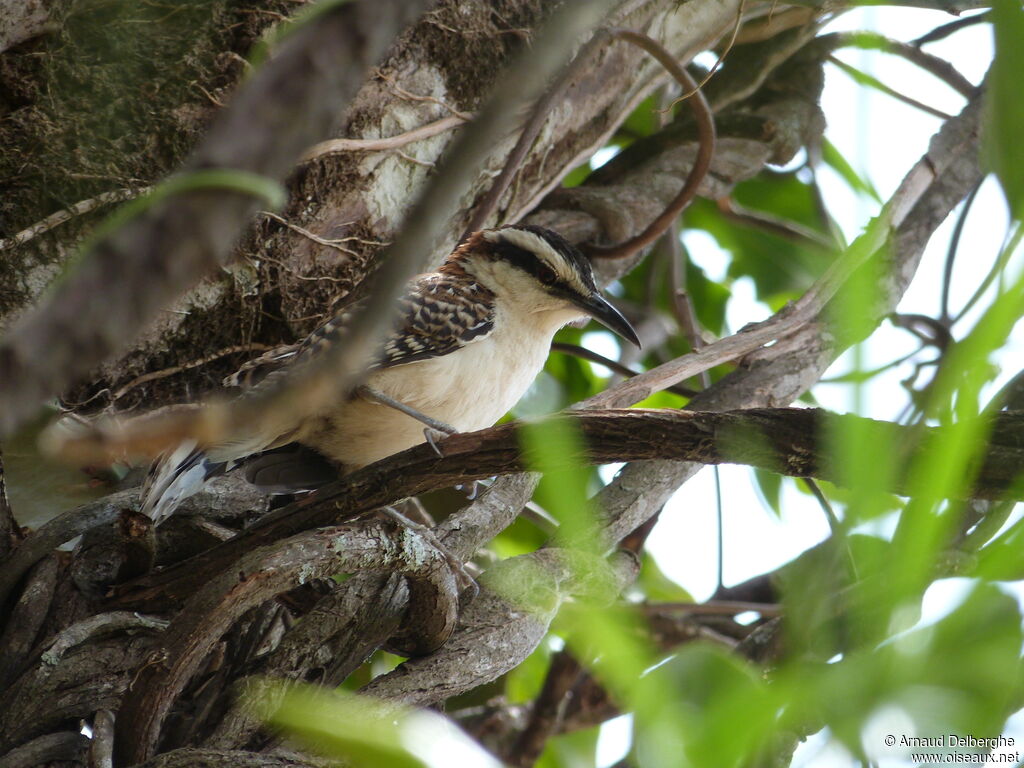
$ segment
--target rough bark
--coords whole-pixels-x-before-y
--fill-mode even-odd
[[[202,276],[225,261],[244,223],[259,209],[258,203],[273,205],[253,183],[254,178],[275,186],[291,169],[304,148],[325,136],[335,121],[338,106],[348,104],[368,69],[403,28],[429,6],[429,2],[349,3],[328,11],[288,36],[274,60],[240,88],[231,106],[223,111],[182,169],[182,187],[165,198],[154,196],[150,205],[109,232],[101,233],[83,258],[38,307],[27,313],[8,329],[0,345],[0,432],[9,433],[35,411],[45,397],[65,388],[126,344],[125,329],[142,326]],[[232,185],[244,173],[250,184]],[[215,179],[202,175],[221,172]],[[45,359],[36,353],[46,348]]]
[[[378,520],[350,522],[350,518],[418,491],[522,468],[512,426],[446,440],[443,458],[419,448],[335,484],[313,501],[266,514],[266,501],[229,483],[156,532],[124,536],[137,495],[133,490],[70,512],[28,537],[0,567],[0,599],[23,619],[3,625],[0,671],[12,680],[0,722],[0,759],[76,759],[78,721],[117,711],[113,727],[124,762],[148,765],[308,765],[305,758],[253,752],[274,743],[235,695],[259,684],[256,675],[339,684],[373,650],[410,631],[428,648],[452,630],[452,575],[432,540],[412,531],[403,539]],[[454,127],[395,150],[324,154],[300,166],[289,179],[290,201],[282,216],[333,246],[264,216],[252,227],[224,272],[198,285],[160,320],[142,331],[122,358],[108,361],[67,397],[94,407],[154,405],[207,389],[251,345],[288,340],[308,330],[335,300],[347,298],[374,268],[378,244],[393,238],[403,212],[459,130]],[[578,243],[614,243],[638,233],[679,189],[695,154],[695,135],[686,117],[633,147],[573,191],[554,190],[563,174],[588,155],[662,78],[660,69],[632,47],[616,42],[602,50],[549,117],[492,221],[527,220],[556,228]],[[551,9],[540,0],[503,0],[488,4],[446,1],[399,40],[343,113],[338,103],[320,105],[343,139],[387,138],[479,107],[499,72]],[[590,460],[653,459],[631,464],[601,495],[610,546],[647,519],[698,466],[732,458],[800,475],[830,472],[818,452],[812,412],[742,414],[581,414],[573,416],[594,439]],[[526,657],[542,639],[561,600],[600,588],[615,595],[637,572],[628,552],[583,562],[557,550],[543,550],[493,567],[442,651],[410,662],[366,687],[373,694],[418,704],[433,703],[489,682]],[[715,198],[771,163],[781,163],[820,134],[820,52],[808,43],[816,31],[813,11],[797,27],[736,48],[707,90],[723,139],[702,194]],[[744,360],[740,368],[694,402],[709,410],[783,404],[814,382],[845,340],[821,318]],[[78,200],[132,184],[153,182],[180,161],[219,106],[179,94],[174,120],[189,119],[195,130],[130,154],[105,179],[55,201],[25,187],[10,236]],[[648,31],[684,61],[731,31],[738,2],[634,0],[623,5],[613,23]],[[971,142],[896,232],[879,317],[894,304],[910,279],[926,239],[979,175]],[[435,529],[437,537],[452,557],[464,561],[513,521],[534,487],[533,477],[512,474]],[[96,216],[84,215],[9,250],[17,290],[0,295],[0,313],[7,324],[36,298]],[[511,118],[507,138],[497,142],[437,250],[423,249],[423,267],[437,261],[457,235],[517,137]],[[1007,487],[1021,447],[998,430],[977,487],[994,493]],[[245,67],[236,63],[192,78],[221,102]],[[592,680],[593,712],[568,711],[561,727],[598,722],[610,710]],[[773,441],[742,444],[721,438],[728,428],[770,424]],[[139,561],[139,550],[167,569],[119,586]],[[4,54],[23,66],[28,52],[55,54],[44,37]],[[717,624],[704,618],[672,636],[711,636]],[[366,569],[339,585],[315,580],[340,568]],[[73,554],[49,556],[55,546],[85,532],[86,537]],[[601,264],[605,279],[620,276],[634,261]],[[769,14],[774,5],[746,3],[747,17]],[[226,24],[235,12],[211,3],[213,15]],[[125,605],[158,612],[133,618]],[[40,109],[34,92],[18,108]],[[242,7],[265,11],[278,6],[256,2]],[[5,142],[29,142],[31,137],[0,135]],[[977,133],[976,112],[964,130]],[[263,521],[242,534],[252,516]]]
[[[321,244],[271,219],[260,219],[226,270],[208,279],[141,333],[118,361],[110,361],[67,395],[70,403],[88,402],[91,409],[112,404],[121,409],[145,402],[147,407],[205,390],[240,362],[243,353],[228,353],[204,365],[130,387],[112,403],[112,395],[144,373],[202,359],[242,345],[279,342],[310,331],[334,302],[346,298],[374,267],[373,257],[380,244],[392,239],[407,201],[423,187],[430,169],[455,136],[453,130],[408,146],[404,152],[354,152],[326,155],[301,166],[289,181],[290,202],[282,217],[322,238],[343,241],[334,246]],[[343,113],[334,115],[340,136],[362,139],[392,136],[458,112],[478,109],[500,69],[549,12],[551,5],[533,0],[508,0],[492,11],[478,4],[445,3],[404,36]],[[619,42],[600,51],[587,71],[567,91],[565,103],[551,113],[493,221],[514,221],[522,217],[568,171],[594,150],[642,98],[665,78],[658,65],[636,49]],[[697,2],[680,5],[664,0],[628,3],[612,20],[622,26],[645,29],[684,61],[727,32],[735,19],[736,3]],[[436,250],[424,249],[422,267],[438,263],[469,216],[469,205],[487,189],[493,171],[501,166],[516,137],[512,129],[505,140],[496,144],[444,240]],[[38,296],[64,256],[30,256],[46,266],[34,271],[27,262],[17,268],[12,286],[31,274],[41,274],[1,311],[8,316]],[[42,206],[21,219],[26,227],[51,212]],[[166,165],[140,176],[147,183],[156,181]],[[38,241],[30,241],[13,253],[32,252]],[[768,5],[746,8],[751,13],[768,13]],[[64,231],[57,228],[49,237],[60,238]]]

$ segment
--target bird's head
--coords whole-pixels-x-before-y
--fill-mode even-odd
[[[541,227],[525,225],[513,225],[496,229],[482,230],[471,234],[449,258],[445,266],[449,269],[462,269],[481,285],[506,301],[514,310],[547,315],[557,328],[587,314],[632,344],[640,346],[636,332],[625,318],[601,293],[596,283],[590,261],[577,249],[556,232]]]

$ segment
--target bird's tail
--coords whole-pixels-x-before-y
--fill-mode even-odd
[[[166,453],[153,464],[143,485],[142,494],[143,502],[141,511],[158,525],[173,513],[182,501],[202,489],[207,480],[226,471],[229,462],[212,462],[203,451],[198,450],[194,441],[186,441],[170,452]]]

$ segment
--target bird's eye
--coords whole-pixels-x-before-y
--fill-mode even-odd
[[[546,285],[551,285],[556,281],[557,277],[556,273],[551,268],[542,265],[538,272],[538,277],[541,282]]]

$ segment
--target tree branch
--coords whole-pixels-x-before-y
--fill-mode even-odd
[[[44,621],[49,611],[57,584],[59,565],[56,557],[47,557],[35,566],[18,601],[13,607],[0,635],[0,687],[7,688],[23,670]]]
[[[938,177],[949,168],[958,164],[963,154],[976,146],[977,134],[968,132],[959,134],[958,141],[933,148],[910,170],[900,187],[886,205],[882,212],[865,233],[802,297],[766,321],[749,325],[736,334],[622,382],[583,402],[578,407],[595,409],[626,406],[644,399],[653,393],[717,365],[743,357],[771,342],[796,333],[819,316],[827,304],[857,269],[877,252],[898,229],[908,214],[931,190]],[[972,104],[977,108],[977,98]]]
[[[875,324],[894,310],[914,275],[928,240],[945,218],[982,177],[977,157],[981,100],[977,95],[958,117],[946,123],[932,139],[930,151],[952,159],[923,193],[880,253],[888,260],[876,292],[876,304],[871,308]],[[771,406],[789,403],[816,382],[842,349],[853,341],[846,332],[835,327],[826,313],[806,325],[797,333],[746,357],[742,365],[692,400],[688,408],[704,410],[728,410],[738,408]],[[666,461],[654,461],[625,467],[597,497],[597,508],[604,510],[608,523],[608,540],[618,540],[657,512],[679,487],[704,465]]]
[[[444,455],[439,457],[430,446],[421,445],[386,459],[328,485],[307,499],[274,512],[242,535],[186,561],[115,589],[117,605],[158,609],[184,601],[215,574],[239,570],[231,564],[245,552],[303,530],[337,523],[409,496],[471,480],[523,471],[525,465],[518,446],[518,424],[511,423],[479,431],[452,435],[438,444]],[[814,409],[755,409],[727,412],[706,412],[630,409],[602,411],[573,411],[552,418],[570,420],[587,444],[586,456],[566,457],[566,462],[602,463],[655,460],[688,461],[704,464],[744,463],[784,474],[842,481],[822,447],[822,434],[854,423],[895,444],[904,444],[918,434],[898,425],[850,416],[837,416]],[[1024,416],[1017,412],[1002,412],[995,417],[995,435],[969,494],[979,498],[1019,497],[1023,490],[1014,485],[1020,466],[1024,466],[1024,448],[1015,445],[1009,436],[1024,423]],[[938,438],[936,429],[921,431],[921,447]],[[904,478],[896,477],[890,491],[901,492]],[[495,535],[503,521],[487,518]],[[440,533],[464,531],[458,523]],[[514,506],[507,516],[514,518],[518,511]]]
[[[20,529],[14,517],[7,495],[5,474],[2,453],[0,453],[0,559],[6,556],[21,537]]]
[[[332,139],[319,143],[308,150],[302,157],[302,162],[308,162],[327,155],[348,152],[384,151],[398,149],[411,143],[435,136],[458,127],[466,123],[471,117],[451,115],[392,137],[376,139]]]
[[[426,543],[416,532],[406,528],[402,537],[391,536],[391,523],[376,522],[309,531],[248,553],[234,567],[221,571],[191,596],[162,639],[161,646],[152,653],[152,662],[140,669],[135,685],[127,692],[121,707],[116,739],[116,753],[124,764],[131,765],[151,757],[158,743],[165,718],[176,699],[220,637],[247,610],[309,580],[363,570],[405,573],[412,585],[418,582],[429,587],[421,591],[419,609],[411,617],[426,649],[444,641],[454,628],[457,600],[452,573],[440,551]]]
[[[549,738],[559,731],[570,692],[581,679],[583,670],[580,665],[567,649],[563,649],[553,656],[541,691],[534,701],[528,722],[506,754],[504,759],[511,765],[526,768],[534,765],[539,758]]]
[[[241,750],[201,749],[189,747],[174,750],[159,755],[137,766],[137,768],[326,768],[337,763],[325,760],[319,760],[303,755],[270,755]]]
[[[83,734],[73,731],[64,731],[44,735],[30,741],[0,757],[0,764],[14,768],[32,768],[57,762],[83,763],[89,748],[89,739]]]
[[[376,678],[360,691],[367,694],[415,706],[431,705],[491,681],[520,664],[539,645],[563,601],[574,596],[582,599],[608,601],[634,580],[639,568],[639,561],[629,553],[618,551],[607,560],[571,550],[549,548],[501,561],[485,573],[480,594],[461,615],[459,625],[452,637],[438,652],[426,657],[411,659],[389,673]]]

